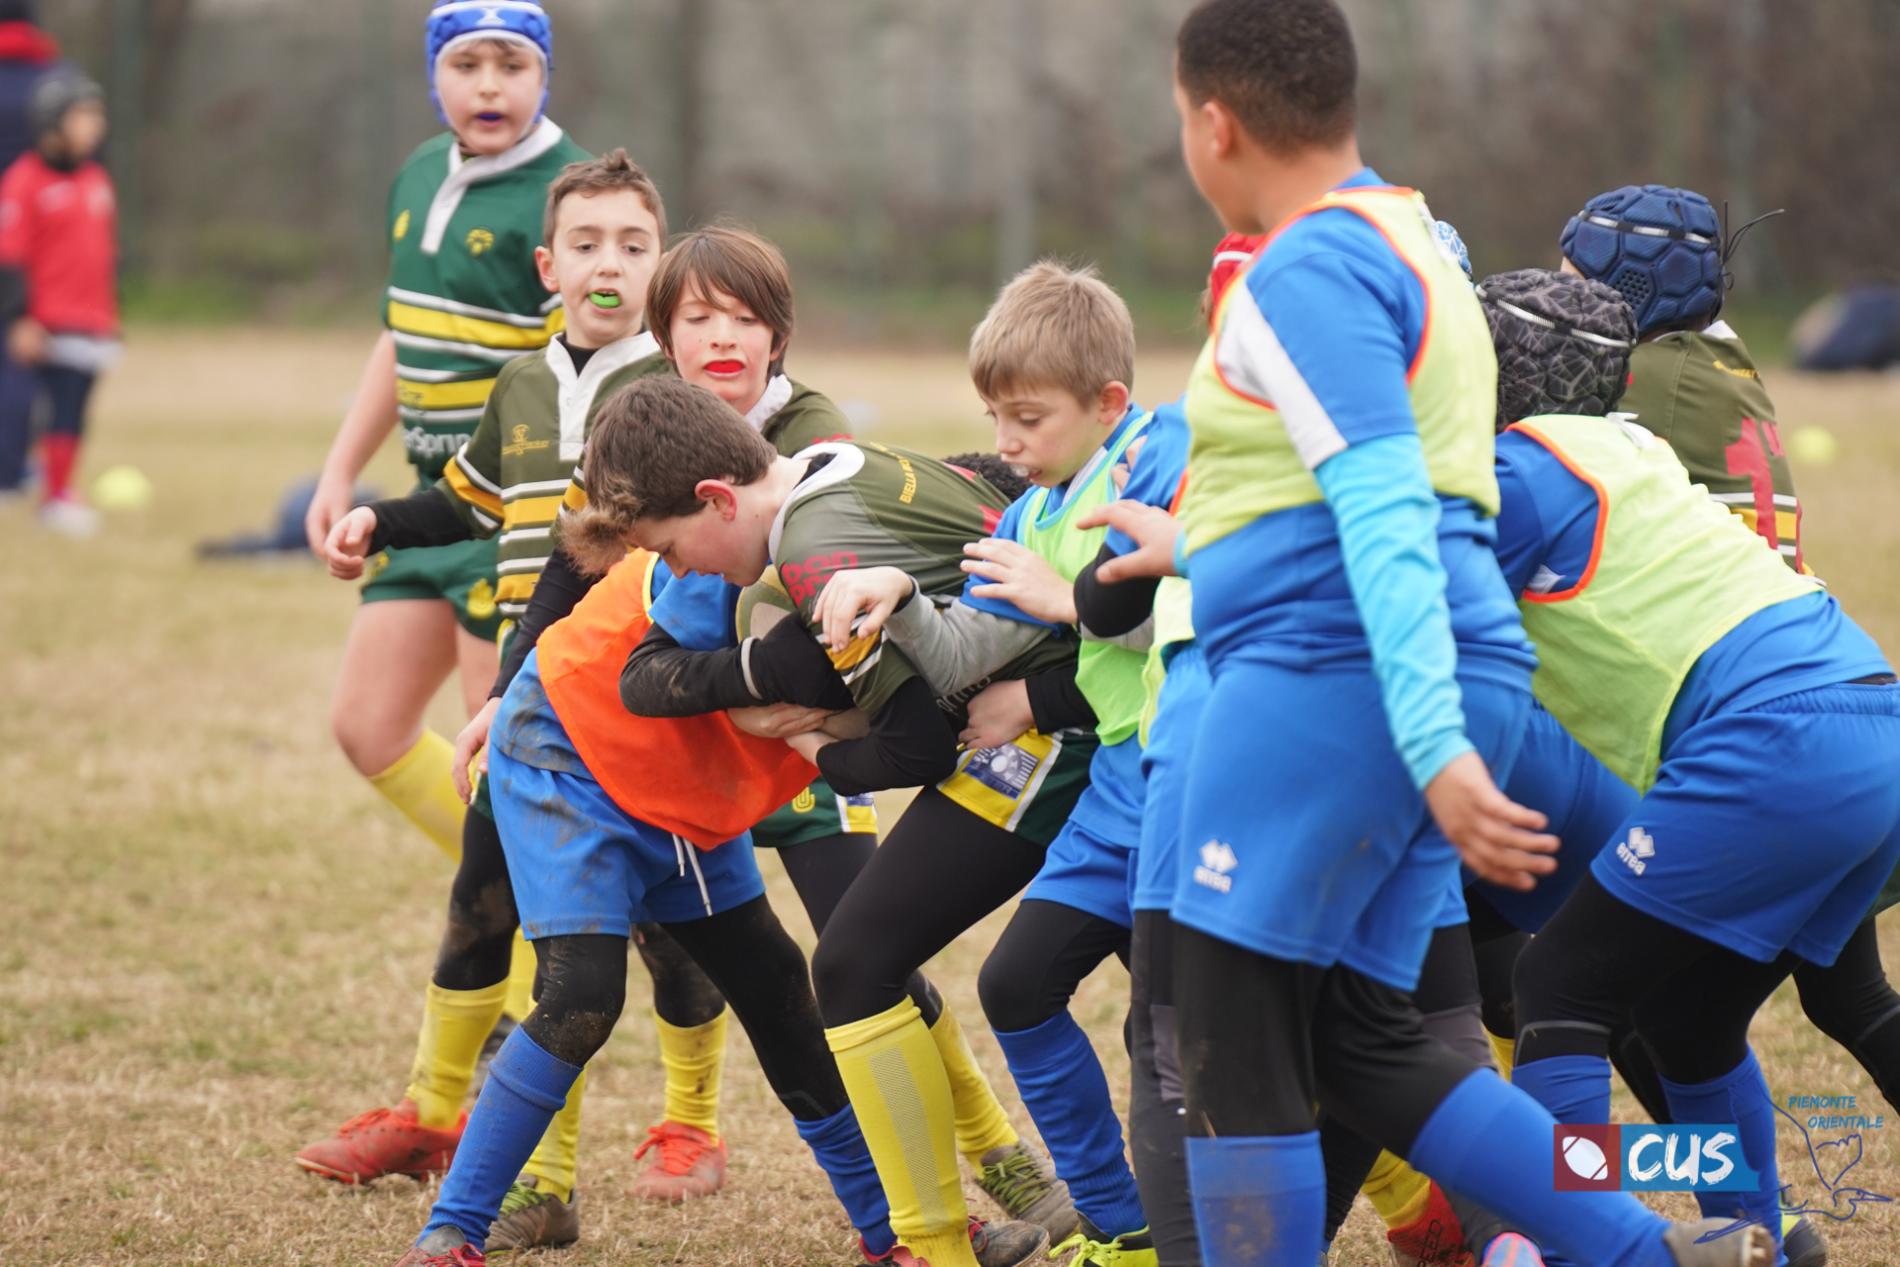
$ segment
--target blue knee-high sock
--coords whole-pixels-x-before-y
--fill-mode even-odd
[[[1409,1150],[1406,1161],[1442,1186],[1498,1214],[1549,1249],[1577,1263],[1615,1263],[1622,1267],[1673,1267],[1674,1260],[1660,1238],[1668,1224],[1628,1194],[1560,1192],[1555,1189],[1553,1167],[1555,1118],[1526,1093],[1487,1070],[1476,1070],[1450,1092],[1435,1109]]]
[[[490,1064],[488,1075],[467,1123],[453,1163],[444,1181],[423,1235],[453,1224],[474,1247],[481,1248],[508,1188],[528,1160],[582,1070],[551,1055],[534,1042],[524,1026],[511,1032]]]
[[[1307,1267],[1315,1261],[1323,1243],[1325,1216],[1325,1175],[1318,1131],[1288,1136],[1189,1138],[1186,1142],[1186,1159],[1197,1226],[1205,1267]]]
[[[1066,1183],[1077,1209],[1109,1238],[1138,1230],[1146,1224],[1134,1178],[1126,1160],[1122,1133],[1102,1068],[1085,1034],[1066,1010],[1028,1030],[995,1033],[1024,1104],[1048,1148],[1058,1176]]]
[[[895,1245],[896,1237],[890,1226],[888,1200],[852,1109],[848,1105],[827,1118],[810,1121],[794,1119],[795,1127],[826,1174],[852,1225],[858,1230],[870,1255],[881,1256]]]
[[[1674,1121],[1688,1123],[1735,1123],[1745,1163],[1761,1176],[1761,1187],[1755,1192],[1697,1193],[1697,1200],[1704,1216],[1748,1219],[1768,1229],[1776,1239],[1778,1264],[1787,1261],[1780,1249],[1779,1189],[1775,1148],[1776,1120],[1768,1089],[1752,1049],[1736,1067],[1720,1079],[1698,1084],[1679,1084],[1660,1078]]]
[[[1515,1065],[1510,1082],[1524,1091],[1545,1108],[1557,1122],[1572,1124],[1595,1124],[1608,1122],[1611,1102],[1610,1081],[1612,1066],[1606,1056],[1560,1055]]]

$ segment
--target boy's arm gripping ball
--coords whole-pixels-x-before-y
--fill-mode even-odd
[[[746,638],[762,638],[786,618],[795,614],[791,601],[777,586],[761,583],[749,587],[741,594],[737,614],[740,636]],[[829,714],[815,733],[834,739],[860,738],[869,733],[869,720],[861,710],[853,708]],[[800,743],[793,743],[793,747],[809,760],[815,758]]]

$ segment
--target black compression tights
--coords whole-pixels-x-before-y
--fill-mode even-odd
[[[1112,954],[1127,965],[1131,931],[1110,921],[1060,903],[1026,898],[1022,901],[980,970],[977,990],[991,1029],[1008,1034],[1034,1028],[1065,1010],[1079,983]]]
[[[500,838],[493,819],[473,808],[464,815],[461,858],[452,884],[445,932],[439,947],[433,981],[439,988],[462,991],[488,988],[506,979],[509,973],[513,935],[519,923]]]
[[[873,833],[845,833],[782,847],[776,851],[816,933],[822,934],[841,898],[876,852],[877,842]],[[669,1025],[689,1029],[712,1021],[725,1008],[725,997],[659,924],[643,923],[636,930],[635,944],[653,982],[655,1012]],[[934,1024],[941,1011],[941,999],[921,972],[912,973],[908,983],[909,994],[917,1002],[926,1024]]]
[[[1890,1105],[1900,1105],[1900,996],[1889,983],[1881,960],[1876,927],[1872,918],[1860,924],[1830,968],[1800,961],[1793,973],[1803,1010],[1813,1024],[1861,1062]],[[1634,1031],[1625,1025],[1612,1035],[1610,1055],[1617,1070],[1655,1121],[1669,1122],[1670,1113],[1652,1055]]]
[[[1478,1066],[1427,1034],[1420,1014],[1409,995],[1346,968],[1322,968],[1270,958],[1179,925],[1175,927],[1175,996],[1190,1135],[1257,1136],[1301,1134],[1315,1129],[1315,1104],[1347,1129],[1404,1156],[1440,1101]]]
[[[1681,1083],[1709,1082],[1730,1073],[1746,1056],[1748,1023],[1796,962],[1786,954],[1771,965],[1757,962],[1636,909],[1610,894],[1593,876],[1588,875],[1519,957],[1515,977],[1518,1030],[1516,1060],[1519,1066],[1557,1055],[1611,1055],[1614,1034],[1633,1023],[1663,1077]]]
[[[667,925],[666,932],[727,998],[753,1045],[761,1067],[774,1092],[797,1120],[818,1120],[841,1110],[848,1100],[824,1038],[803,956],[762,897],[704,919]],[[542,964],[540,997],[524,1028],[547,1052],[572,1065],[584,1066],[606,1041],[625,1001],[627,940],[616,936],[584,935],[546,938],[536,944]]]
[[[1160,1267],[1197,1267],[1202,1258],[1188,1188],[1184,1147],[1184,1110],[1173,998],[1173,924],[1166,910],[1135,911],[1130,951],[1131,996],[1129,1021],[1131,1072],[1129,1141],[1142,1208],[1149,1219]]]
[[[919,967],[966,929],[1010,898],[1034,876],[1043,859],[1043,848],[981,819],[933,788],[920,792],[840,900],[820,937],[812,962],[813,978],[825,1024],[835,1027],[887,1011],[903,1000]]]
[[[1479,1016],[1480,991],[1478,967],[1473,958],[1470,936],[1464,924],[1434,930],[1411,1002],[1427,1035],[1474,1065],[1492,1066],[1492,1059]],[[1368,1136],[1348,1127],[1330,1112],[1322,1112],[1318,1123],[1327,1184],[1326,1238],[1330,1242],[1346,1218],[1381,1148]],[[1510,1228],[1494,1215],[1453,1194],[1447,1193],[1474,1254],[1480,1256],[1489,1240]]]

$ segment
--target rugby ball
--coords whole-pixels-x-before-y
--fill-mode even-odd
[[[1573,1174],[1583,1179],[1600,1182],[1608,1178],[1607,1159],[1598,1144],[1593,1140],[1580,1136],[1566,1136],[1562,1143],[1562,1152],[1566,1164]]]
[[[796,609],[783,585],[776,569],[769,566],[759,581],[741,591],[736,612],[737,631],[740,637],[762,637],[783,620],[795,614]],[[861,710],[854,708],[833,714],[820,728],[820,732],[837,739],[862,738],[869,730],[868,718]]]

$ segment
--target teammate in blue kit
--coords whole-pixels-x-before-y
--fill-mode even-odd
[[[1152,618],[1143,725],[1145,802],[1134,896],[1135,921],[1131,968],[1132,1133],[1138,1170],[1164,1262],[1200,1262],[1190,1214],[1185,1228],[1171,1228],[1163,1194],[1151,1197],[1150,1176],[1180,1165],[1184,1121],[1171,980],[1173,925],[1168,913],[1181,866],[1216,871],[1226,856],[1216,847],[1206,856],[1180,857],[1181,822],[1195,736],[1211,685],[1204,656],[1194,638],[1185,579],[1103,581],[1093,572],[1088,586],[1077,585],[1076,606],[1086,625],[1100,636],[1116,636]],[[1384,1221],[1396,1263],[1436,1262],[1463,1242],[1479,1257],[1490,1251],[1520,1267],[1534,1264],[1534,1247],[1510,1236],[1512,1228],[1488,1211],[1456,1198],[1331,1117],[1320,1122],[1327,1191],[1325,1238],[1329,1243],[1363,1189]],[[1450,876],[1414,996],[1428,1032],[1481,1063],[1489,1063],[1457,879]],[[1136,458],[1125,492],[1131,505],[1173,506],[1183,495],[1186,430],[1160,430],[1179,405],[1158,408],[1153,437]],[[1215,251],[1205,306],[1210,312],[1264,243],[1263,237],[1229,234]],[[1128,534],[1111,529],[1104,544],[1104,563],[1139,546]],[[1144,1114],[1142,1092],[1150,1081],[1168,1094],[1156,1115]],[[1435,227],[1463,268],[1464,252],[1455,232],[1442,221]],[[1080,520],[1089,527],[1108,512]]]
[[[1089,781],[980,974],[979,993],[1010,1070],[1079,1213],[1072,1262],[1137,1267],[1155,1263],[1157,1253],[1100,1063],[1067,1006],[1080,981],[1112,954],[1127,961],[1132,856],[1142,825],[1141,749],[1137,737],[1145,653],[1076,630],[1078,605],[1103,547],[1104,530],[1077,531],[1078,519],[1116,497],[1116,471],[1140,444],[1157,447],[1138,467],[1160,471],[1174,449],[1173,473],[1145,477],[1160,505],[1171,498],[1185,452],[1180,414],[1155,415],[1129,402],[1135,344],[1132,321],[1122,300],[1092,272],[1043,261],[1009,282],[971,337],[971,376],[994,424],[997,453],[1036,485],[1008,505],[989,538],[967,545],[969,582],[945,613],[917,599],[918,583],[893,567],[840,572],[828,582],[817,606],[834,649],[883,628],[942,695],[977,686],[1052,626],[1082,635],[1071,720],[1094,728],[1101,741],[1089,763]],[[985,686],[972,700],[965,747],[988,750],[1048,722],[1052,709],[1033,700],[1029,683],[1010,681]],[[1169,1205],[1185,1206],[1185,1177],[1177,1171]]]
[[[1188,1113],[1190,1174],[1206,1262],[1309,1265],[1322,1247],[1325,1194],[1314,1103],[1454,1190],[1485,1204],[1577,1263],[1688,1264],[1762,1262],[1758,1234],[1703,1244],[1624,1195],[1555,1192],[1551,1118],[1529,1097],[1428,1037],[1409,997],[1459,854],[1481,875],[1527,885],[1551,866],[1542,817],[1504,798],[1489,770],[1509,773],[1528,710],[1533,659],[1493,555],[1495,363],[1478,303],[1418,193],[1386,186],[1360,160],[1354,135],[1355,55],[1343,15],[1329,0],[1205,0],[1185,19],[1176,42],[1175,93],[1189,174],[1230,231],[1274,234],[1222,301],[1186,397],[1192,439],[1181,551],[1193,577],[1193,618],[1215,685],[1198,732],[1182,841],[1205,856],[1175,893],[1175,989]],[[1165,541],[1140,539],[1125,572],[1158,568]]]
[[[1566,274],[1527,270],[1488,279],[1480,289],[1504,366],[1498,404],[1499,560],[1540,649],[1539,698],[1582,745],[1643,796],[1518,962],[1516,1079],[1565,1121],[1607,1120],[1609,1033],[1629,1016],[1655,1060],[1674,1121],[1737,1123],[1746,1161],[1763,1179],[1757,1192],[1698,1195],[1704,1207],[1779,1232],[1772,1103],[1746,1037],[1755,1010],[1800,961],[1831,964],[1867,911],[1900,855],[1900,691],[1886,657],[1815,580],[1788,570],[1738,520],[1707,500],[1669,446],[1627,418],[1593,419],[1619,402],[1636,325],[1616,291]]]

